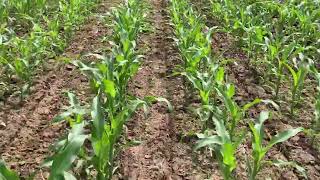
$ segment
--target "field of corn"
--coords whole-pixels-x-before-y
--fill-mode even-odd
[[[187,180],[279,180],[320,179],[320,0],[0,0],[0,180],[76,180],[96,179],[101,180],[150,180]]]

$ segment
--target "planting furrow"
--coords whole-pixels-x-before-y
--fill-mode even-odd
[[[131,91],[138,97],[150,96],[159,96],[167,98],[174,106],[174,112],[170,114],[164,105],[159,104],[153,105],[146,119],[143,113],[139,113],[131,120],[127,124],[127,139],[132,142],[139,141],[139,145],[134,146],[124,149],[120,156],[120,171],[118,176],[131,179],[166,179],[205,178],[205,173],[201,172],[193,160],[192,153],[192,149],[189,144],[180,141],[180,130],[187,132],[191,131],[198,124],[183,110],[184,94],[184,89],[181,77],[169,77],[178,61],[177,52],[171,39],[172,31],[169,25],[169,20],[166,12],[167,2],[164,1],[150,0],[152,10],[149,18],[154,28],[153,32],[143,35],[140,40],[141,46],[147,46],[148,51],[141,68],[130,84]],[[212,165],[202,165],[202,171],[206,171]]]

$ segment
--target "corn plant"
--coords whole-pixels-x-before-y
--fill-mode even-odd
[[[229,132],[225,126],[224,121],[222,120],[217,119],[213,116],[213,120],[215,124],[215,127],[217,135],[215,135],[197,134],[200,139],[197,143],[195,149],[196,150],[203,147],[207,147],[211,149],[210,150],[214,151],[219,164],[220,170],[224,179],[226,180],[230,180],[235,179],[233,173],[235,169],[237,166],[236,155],[236,151],[238,147],[241,143],[244,137],[245,133],[242,133],[242,134],[239,138],[232,140],[230,136]]]
[[[298,67],[297,71],[296,69],[295,71],[290,65],[286,63],[285,65],[288,69],[291,74],[293,80],[292,85],[292,100],[291,105],[290,112],[293,117],[294,113],[294,109],[298,102],[300,101],[301,97],[301,93],[304,86],[304,82],[310,68],[309,67],[309,63],[305,62],[302,62]]]
[[[175,37],[174,39],[180,52],[184,64],[181,68],[180,72],[175,73],[185,76],[196,90],[197,90],[200,96],[202,106],[200,112],[198,108],[198,110],[201,120],[204,124],[202,129],[206,129],[208,125],[208,121],[207,120],[210,116],[209,112],[204,108],[210,104],[210,94],[214,92],[215,77],[217,73],[218,67],[212,60],[211,47],[211,39],[213,28],[210,29],[206,27],[202,20],[201,16],[196,13],[191,6],[188,5],[188,1],[180,1],[172,0],[170,8],[171,20],[171,24],[174,28]]]
[[[55,122],[61,122],[61,120],[66,119],[71,123],[71,129],[66,139],[63,139],[56,143],[55,150],[56,148],[55,154],[46,161],[45,166],[49,166],[51,171],[49,179],[58,179],[66,176],[70,177],[75,176],[68,172],[77,158],[84,158],[84,160],[89,161],[88,166],[92,165],[97,172],[96,178],[101,180],[106,179],[111,179],[113,172],[113,161],[115,153],[115,145],[121,134],[124,123],[130,118],[138,107],[145,106],[148,104],[144,101],[136,99],[131,100],[124,106],[123,106],[115,112],[108,108],[108,104],[115,103],[111,105],[117,106],[117,102],[111,99],[107,99],[103,98],[103,94],[113,97],[113,94],[117,91],[109,87],[105,87],[104,92],[98,95],[93,99],[91,109],[91,118],[89,119],[85,118],[86,114],[79,112],[88,112],[86,111],[75,111],[80,108],[75,108],[73,104],[69,109],[73,111],[67,111],[56,118]],[[90,141],[93,154],[89,153],[83,145],[83,144],[86,139]],[[90,134],[85,133],[84,129],[90,129]]]
[[[90,148],[94,151],[91,153],[86,153],[88,149],[78,146],[76,151],[70,152],[74,157],[79,155],[79,149],[83,149],[81,157],[88,161],[88,166],[92,165],[97,172],[96,179],[111,179],[114,169],[114,160],[116,144],[121,135],[124,124],[133,114],[137,108],[142,107],[146,110],[147,106],[156,101],[164,101],[168,103],[165,99],[152,97],[147,97],[143,100],[128,96],[126,90],[128,82],[138,69],[140,57],[136,51],[136,42],[137,36],[140,31],[143,24],[143,16],[141,16],[143,9],[141,9],[140,2],[135,0],[131,0],[125,4],[120,6],[112,11],[112,17],[115,23],[113,27],[114,33],[112,44],[111,56],[103,56],[95,54],[91,54],[99,59],[100,61],[89,66],[79,61],[73,62],[77,67],[89,77],[91,86],[96,96],[92,101],[91,112],[91,116],[88,120],[84,115],[86,111],[82,109],[73,96],[69,96],[71,100],[71,106],[67,111],[56,118],[58,120],[70,119],[77,124],[84,122],[90,130]],[[66,166],[66,168],[58,172],[60,176],[65,172],[71,168]],[[55,177],[55,172],[51,171],[52,177]]]
[[[69,178],[75,179],[75,178],[69,171],[73,163],[76,159],[78,154],[81,150],[85,140],[89,137],[89,136],[84,133],[84,129],[86,122],[81,122],[73,125],[71,130],[66,138],[61,140],[57,143],[55,147],[56,151],[54,155],[48,159],[46,160],[46,164],[43,165],[46,166],[50,167],[50,174],[49,179],[51,180],[64,179],[71,179]]]
[[[1,35],[1,40],[0,47],[1,51],[0,66],[1,71],[6,72],[6,77],[0,80],[5,84],[9,83],[12,77],[17,79],[20,93],[20,99],[22,100],[28,93],[33,80],[32,78],[36,69],[43,59],[54,56],[57,53],[61,53],[77,24],[81,23],[86,18],[85,16],[92,7],[97,1],[84,1],[74,0],[69,2],[65,1],[61,1],[59,6],[60,10],[58,14],[53,15],[49,14],[47,16],[43,16],[44,21],[47,23],[45,27],[42,27],[42,23],[36,23],[36,21],[32,21],[33,27],[30,33],[21,37],[14,35]],[[34,3],[42,7],[46,6],[47,1],[43,0],[31,1],[10,1],[11,5],[17,7],[17,11],[25,13],[25,10],[29,12],[29,8],[36,6]],[[1,28],[1,32],[6,32],[11,31],[7,28]],[[61,30],[62,27],[66,28],[62,34]],[[25,3],[27,7],[23,7]],[[25,8],[27,9],[20,9]]]
[[[222,108],[218,107],[215,107],[213,112],[213,116],[219,117],[219,119],[223,119],[226,126],[230,134],[230,138],[233,139],[236,135],[236,126],[237,128],[239,122],[244,119],[247,111],[253,106],[262,102],[269,103],[269,102],[273,103],[270,101],[265,101],[260,99],[256,99],[253,101],[242,106],[238,105],[234,98],[235,92],[235,87],[233,84],[227,83],[225,82],[225,78],[224,69],[220,67],[220,72],[217,74],[219,74],[216,79],[216,83],[215,88],[217,94],[219,98],[222,102]]]
[[[129,0],[126,6],[121,6],[113,10],[111,14],[113,18],[112,26],[114,31],[113,41],[111,43],[113,46],[112,53],[114,56],[113,66],[115,74],[117,80],[119,85],[121,85],[121,91],[124,92],[120,94],[125,94],[126,90],[126,86],[129,79],[137,72],[142,56],[137,54],[136,49],[136,41],[138,33],[140,33],[145,24],[145,16],[142,10],[144,9],[142,5],[134,0]]]
[[[277,144],[285,141],[294,136],[303,130],[304,129],[300,128],[286,130],[272,137],[265,147],[264,145],[263,147],[263,141],[265,137],[264,134],[264,123],[269,117],[269,113],[265,111],[261,112],[257,122],[254,124],[249,122],[249,126],[251,130],[253,140],[252,141],[252,159],[247,162],[248,171],[248,175],[250,180],[255,180],[257,175],[262,168],[263,168],[264,158],[266,154],[273,146]]]

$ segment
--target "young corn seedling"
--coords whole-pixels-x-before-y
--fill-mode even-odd
[[[69,172],[79,153],[82,151],[85,140],[89,138],[89,136],[83,132],[85,132],[85,125],[88,123],[84,121],[81,122],[76,124],[73,124],[69,133],[66,138],[61,140],[57,143],[56,144],[55,149],[55,154],[47,159],[43,166],[50,167],[50,173],[49,180],[68,179],[76,179],[73,174]]]
[[[212,64],[210,68],[211,68],[211,71],[202,73],[200,72],[186,71],[188,72],[182,72],[181,75],[185,76],[192,84],[193,86],[198,92],[200,96],[201,101],[201,105],[199,109],[197,111],[201,121],[203,123],[202,128],[204,130],[208,128],[209,128],[209,123],[210,111],[207,110],[206,107],[213,104],[212,100],[210,97],[214,90],[215,80],[217,74],[218,68],[216,65]]]
[[[235,87],[233,84],[229,84],[224,82],[224,69],[220,68],[220,72],[217,74],[219,74],[216,79],[217,86],[216,84],[215,88],[218,95],[221,99],[223,103],[223,107],[224,107],[221,111],[221,109],[217,107],[215,111],[213,112],[213,116],[220,117],[218,118],[224,119],[225,122],[224,122],[227,129],[230,135],[231,141],[235,136],[236,138],[236,128],[238,127],[238,123],[245,118],[246,112],[253,106],[262,102],[263,102],[263,100],[257,99],[241,107],[237,103],[234,99],[235,91]],[[270,101],[264,101],[267,103]]]
[[[292,85],[292,89],[291,91],[292,95],[291,106],[290,110],[291,116],[294,116],[294,111],[295,107],[300,101],[301,97],[301,93],[304,87],[304,82],[307,75],[309,71],[309,63],[303,62],[301,62],[297,70],[294,70],[289,64],[285,63],[285,65],[291,74],[293,80]]]
[[[303,128],[290,129],[277,134],[277,135],[273,136],[266,146],[263,145],[264,137],[265,139],[264,132],[264,123],[269,117],[269,113],[265,111],[263,111],[262,113],[261,111],[258,121],[254,124],[249,122],[249,126],[251,130],[253,140],[252,141],[252,159],[247,162],[248,171],[248,175],[250,180],[255,180],[257,175],[259,172],[263,167],[264,162],[264,158],[266,154],[273,146],[277,144],[285,141],[294,136],[303,130]]]
[[[57,116],[53,119],[53,123],[57,123],[61,121],[65,120],[69,123],[72,128],[73,124],[78,124],[84,121],[83,120],[84,115],[88,113],[88,107],[82,106],[81,105],[75,94],[68,92],[67,95],[69,99],[70,106],[67,108],[65,112]]]
[[[231,140],[230,134],[223,121],[224,120],[219,120],[215,117],[213,115],[212,120],[214,121],[215,125],[216,135],[198,134],[198,136],[200,139],[197,143],[195,149],[196,150],[203,147],[207,147],[211,150],[214,151],[219,164],[220,170],[224,179],[225,180],[230,180],[235,179],[233,173],[235,169],[237,166],[236,155],[236,151],[238,147],[241,143],[245,134],[245,130],[240,137],[236,139]]]
[[[9,49],[6,56],[4,56],[3,60],[6,66],[11,72],[13,74],[21,81],[18,85],[20,89],[20,100],[22,101],[23,97],[27,94],[32,83],[32,76],[36,68],[40,62],[46,52],[46,48],[49,43],[45,34],[42,29],[39,25],[35,24],[32,32],[28,38],[22,39],[17,37],[12,39],[8,42]]]
[[[208,121],[207,121],[210,116],[210,112],[206,110],[206,106],[210,105],[210,96],[214,89],[215,79],[216,73],[218,68],[215,64],[211,59],[211,38],[213,29],[208,29],[207,32],[204,32],[205,26],[201,18],[197,13],[193,11],[192,7],[189,7],[187,1],[175,1],[173,0],[171,4],[171,18],[172,24],[175,29],[176,42],[181,55],[184,62],[184,66],[179,74],[185,76],[196,90],[197,90],[200,96],[201,102],[201,107],[197,111],[200,117],[200,119],[204,124],[202,129],[208,129]]]
[[[277,79],[276,82],[275,94],[275,98],[278,98],[279,93],[281,84],[284,76],[284,70],[285,66],[290,58],[294,53],[294,48],[295,50],[296,43],[293,42],[288,45],[283,47],[284,48],[280,53],[278,60],[278,61],[275,67],[273,68]]]
[[[81,157],[88,161],[88,166],[92,165],[97,172],[96,179],[102,180],[111,179],[114,169],[114,157],[116,152],[115,147],[118,140],[121,135],[124,124],[134,113],[139,107],[143,107],[146,111],[148,105],[156,101],[167,101],[161,98],[148,97],[144,100],[134,99],[128,100],[124,104],[120,98],[119,90],[111,80],[104,80],[104,85],[99,88],[98,95],[93,100],[91,110],[91,119],[86,120],[84,113],[88,111],[82,109],[74,97],[75,96],[70,96],[71,106],[68,111],[60,115],[56,118],[56,122],[60,121],[65,119],[72,123],[72,128],[67,138],[57,143],[58,147],[55,155],[48,160],[47,164],[52,167],[50,176],[52,180],[67,176],[72,177],[73,175],[68,172],[77,157],[81,158]],[[83,142],[86,138],[90,141],[93,152],[93,156],[86,152],[86,148],[83,147]],[[84,134],[82,129],[90,129],[90,134]],[[74,140],[71,138],[78,138]]]
[[[111,82],[106,80],[106,85],[100,88],[99,93],[93,100],[91,108],[91,119],[87,117],[89,111],[84,107],[80,106],[78,101],[73,94],[69,93],[69,97],[71,106],[63,113],[55,118],[53,122],[57,123],[66,120],[70,123],[71,129],[66,139],[63,139],[56,143],[55,151],[56,153],[45,162],[43,166],[49,166],[51,170],[50,177],[51,180],[70,177],[75,177],[69,171],[77,158],[83,159],[87,161],[87,166],[92,165],[97,172],[96,179],[106,180],[112,177],[114,168],[113,161],[115,153],[115,146],[121,134],[125,122],[132,116],[136,109],[143,106],[145,110],[148,105],[158,100],[161,101],[165,101],[163,99],[150,97],[144,101],[137,99],[128,100],[125,104],[117,101],[119,101],[118,89]],[[92,154],[82,145],[87,138],[90,142],[94,153]],[[90,129],[89,133],[83,129]]]

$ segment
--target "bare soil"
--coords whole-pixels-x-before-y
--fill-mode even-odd
[[[186,96],[182,77],[173,77],[171,76],[176,65],[181,63],[177,50],[171,37],[173,36],[171,27],[168,25],[169,21],[167,11],[166,13],[167,1],[151,0],[151,11],[148,18],[151,22],[154,29],[152,33],[143,34],[140,41],[142,46],[148,50],[141,68],[136,76],[131,83],[130,88],[134,95],[142,98],[145,96],[154,96],[167,98],[171,102],[174,107],[174,111],[169,113],[165,104],[156,104],[151,107],[148,117],[146,119],[142,112],[137,114],[127,125],[126,138],[131,141],[141,141],[139,145],[123,149],[119,156],[119,167],[118,178],[123,179],[204,179],[209,178],[208,175],[217,171],[216,164],[204,159],[200,162],[198,161],[197,154],[193,152],[191,141],[184,141],[182,137],[184,134],[197,131],[199,127],[199,122],[187,112],[185,105]]]

